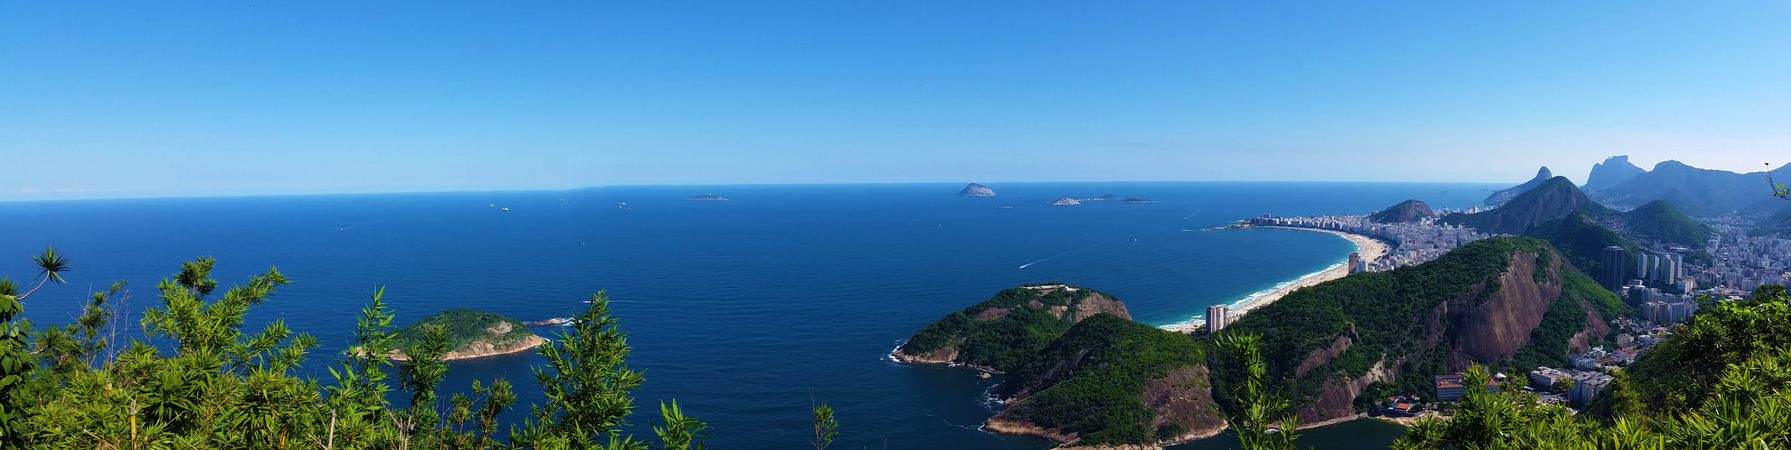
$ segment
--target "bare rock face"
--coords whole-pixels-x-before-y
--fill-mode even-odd
[[[997,195],[991,188],[975,183],[970,183],[960,191],[958,195],[968,197],[992,197]]]
[[[1373,382],[1393,382],[1404,362],[1435,350],[1440,346],[1449,353],[1449,370],[1460,370],[1473,363],[1507,362],[1529,343],[1533,332],[1543,322],[1545,313],[1558,301],[1563,301],[1563,273],[1575,270],[1558,255],[1540,259],[1536,254],[1513,254],[1507,267],[1493,279],[1483,282],[1457,297],[1438,304],[1422,321],[1420,348],[1409,354],[1383,356],[1365,375],[1349,376],[1317,370],[1349,351],[1353,341],[1348,331],[1336,337],[1327,347],[1314,349],[1302,360],[1295,373],[1295,377],[1326,376],[1315,399],[1301,408],[1299,418],[1303,426],[1353,418],[1355,400]],[[1611,329],[1590,306],[1582,305],[1587,318],[1585,327],[1568,344],[1576,350],[1584,349],[1594,337],[1607,335]],[[1538,274],[1538,261],[1547,261],[1548,265]]]

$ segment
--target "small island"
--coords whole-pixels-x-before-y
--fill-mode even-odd
[[[448,361],[503,355],[528,351],[548,342],[545,338],[534,334],[528,330],[524,323],[495,313],[465,309],[454,309],[437,314],[396,332],[397,348],[389,355],[390,359],[401,361],[409,360],[403,351],[410,348],[423,339],[423,327],[427,325],[439,325],[445,328],[449,337],[449,350],[441,359]]]
[[[1050,206],[1071,206],[1080,205],[1081,201],[1071,198],[1065,197],[1049,203]]]
[[[993,197],[997,194],[991,189],[986,186],[976,183],[970,183],[961,190],[958,195],[966,197]]]
[[[1146,198],[1133,197],[1129,197],[1120,201],[1121,204],[1147,204],[1154,203],[1154,201],[1150,199]]]
[[[705,194],[701,195],[693,195],[687,198],[688,200],[695,201],[726,201],[728,199],[716,194]]]

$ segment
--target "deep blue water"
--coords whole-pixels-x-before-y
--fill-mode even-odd
[[[838,448],[1046,448],[1043,440],[991,435],[975,429],[993,410],[979,401],[992,383],[951,368],[903,366],[883,359],[900,340],[931,321],[1017,284],[1057,280],[1091,287],[1119,296],[1139,321],[1159,326],[1196,317],[1209,304],[1228,303],[1339,262],[1353,247],[1335,235],[1285,230],[1205,231],[1264,212],[1285,215],[1365,213],[1414,197],[1440,207],[1470,206],[1484,198],[1488,185],[1300,183],[1025,183],[992,185],[999,198],[958,198],[953,184],[654,187],[610,187],[563,191],[0,203],[0,274],[30,278],[29,256],[51,244],[73,259],[68,285],[47,289],[28,302],[26,316],[39,325],[71,323],[86,292],[122,278],[132,282],[131,311],[156,303],[155,282],[176,272],[181,261],[204,255],[220,260],[214,276],[228,287],[274,265],[294,281],[250,314],[254,327],[277,318],[323,342],[305,371],[318,379],[351,337],[356,314],[372,290],[382,286],[401,324],[450,308],[484,308],[524,320],[572,315],[594,291],[607,290],[634,348],[632,367],[647,370],[634,427],[645,430],[659,400],[677,399],[687,411],[710,423],[712,442],[727,448],[789,448],[807,443],[810,398],[833,404],[844,427]],[[506,420],[518,420],[540,396],[527,371],[540,357],[528,354],[452,363],[448,388],[501,376],[516,382],[521,400]],[[1309,432],[1301,444],[1325,449],[1383,444],[1398,432],[1373,424],[1349,424]],[[1049,199],[1107,194],[1153,198],[1155,204],[1048,207]],[[688,202],[687,195],[712,193],[729,197],[725,202]],[[1225,447],[1217,440],[1192,447]]]

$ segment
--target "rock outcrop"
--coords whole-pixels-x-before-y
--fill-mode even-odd
[[[1648,172],[1636,166],[1629,161],[1627,155],[1620,155],[1608,158],[1604,161],[1593,166],[1588,176],[1587,181],[1582,187],[1586,191],[1593,192],[1617,186]]]
[[[996,193],[991,189],[983,185],[975,183],[970,183],[961,190],[957,195],[968,197],[991,197],[996,196]]]

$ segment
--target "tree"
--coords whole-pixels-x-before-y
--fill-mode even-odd
[[[824,450],[831,445],[838,434],[839,425],[832,408],[824,403],[813,407],[814,431],[814,437],[812,442],[817,450]]]
[[[1243,372],[1243,382],[1234,394],[1237,403],[1227,414],[1226,419],[1239,438],[1241,448],[1249,450],[1289,450],[1294,448],[1294,442],[1297,438],[1297,418],[1290,409],[1290,401],[1270,393],[1266,385],[1267,367],[1260,350],[1260,336],[1252,334],[1222,334],[1218,339],[1217,344],[1221,354],[1228,364],[1240,368]]]
[[[512,433],[510,444],[498,432],[498,417],[518,399],[508,381],[472,382],[472,396],[454,395],[444,417],[436,392],[449,369],[442,359],[449,346],[445,330],[426,326],[421,340],[407,350],[409,359],[394,366],[389,356],[395,351],[394,315],[385,308],[383,288],[372,293],[357,322],[353,346],[340,354],[340,365],[328,368],[334,383],[327,386],[290,374],[317,342],[275,320],[253,335],[242,331],[244,315],[253,307],[272,300],[287,279],[273,268],[223,292],[209,275],[216,262],[205,258],[183,263],[180,272],[157,284],[160,303],[147,309],[142,319],[147,340],[117,346],[116,310],[127,295],[122,282],[92,296],[76,324],[30,334],[30,324],[18,319],[25,300],[50,283],[61,283],[69,261],[52,249],[33,259],[40,267],[34,288],[22,291],[14,281],[0,276],[0,448],[223,448],[418,449],[573,448],[645,449],[649,446],[619,434],[633,401],[627,394],[642,378],[624,366],[628,348],[600,292],[573,332],[561,335],[558,344],[540,349],[553,365],[535,372],[550,398],[526,433]],[[703,423],[688,416],[673,402],[660,407],[664,426],[654,428],[665,450],[703,449]],[[388,402],[389,374],[396,372],[398,389],[411,400],[407,408],[396,408]]]
[[[607,294],[600,292],[592,296],[589,308],[575,318],[571,331],[562,333],[549,344],[540,347],[540,354],[549,360],[547,366],[531,370],[548,400],[546,404],[533,407],[532,418],[519,429],[512,432],[512,438],[521,445],[542,448],[593,449],[647,449],[648,445],[621,433],[634,406],[630,393],[645,380],[639,371],[628,369],[625,363],[629,352],[625,334],[620,331],[618,321],[609,315]],[[687,430],[692,436],[704,427],[701,422],[685,417],[680,410],[673,418],[667,411],[668,429]]]
[[[1560,394],[1565,394],[1571,392],[1575,386],[1575,381],[1570,378],[1556,378],[1551,385],[1551,391]]]

